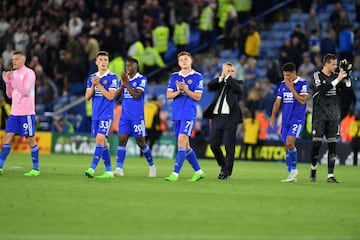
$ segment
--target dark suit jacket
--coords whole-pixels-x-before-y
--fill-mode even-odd
[[[239,104],[244,87],[244,82],[236,80],[229,76],[227,80],[227,84],[225,95],[226,93],[226,99],[230,109],[229,120],[233,123],[242,123],[243,121],[241,110]],[[220,95],[225,82],[223,81],[219,84],[219,78],[216,78],[208,83],[208,89],[211,91],[216,91],[216,94],[212,102],[207,109],[203,112],[203,117],[206,118],[212,119],[213,115],[213,111],[217,101]]]

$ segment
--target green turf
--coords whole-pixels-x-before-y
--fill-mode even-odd
[[[0,176],[0,239],[42,240],[155,239],[251,239],[255,240],[266,239],[302,239],[306,240],[319,239],[360,239],[360,169],[355,167],[336,166],[336,175],[341,184],[330,184],[326,182],[326,166],[319,166],[317,183],[309,183],[309,164],[303,164],[299,166],[300,175],[297,183],[283,183],[279,181],[287,176],[285,164],[240,161],[235,163],[233,176],[230,181],[217,181],[218,168],[214,160],[202,160],[201,164],[206,174],[206,178],[196,183],[186,181],[194,174],[186,162],[177,182],[168,182],[163,179],[172,172],[173,160],[160,159],[156,161],[158,172],[158,178],[147,178],[148,168],[144,158],[128,158],[125,163],[125,176],[105,180],[85,178],[84,171],[90,166],[91,156],[61,155],[41,155],[41,175],[37,177],[26,177],[22,175],[31,168],[31,161],[28,155],[10,153],[4,169],[4,175]],[[101,162],[96,175],[103,173],[104,168]]]

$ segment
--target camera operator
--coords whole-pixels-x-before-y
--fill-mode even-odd
[[[349,65],[340,64],[339,71],[336,73],[338,62],[336,56],[332,54],[326,54],[323,59],[323,66],[321,70],[314,72],[313,79],[313,104],[312,127],[312,136],[313,144],[311,154],[311,181],[316,182],[316,172],[319,155],[319,151],[322,144],[323,135],[325,135],[328,145],[328,175],[327,182],[332,183],[340,183],[334,176],[334,172],[336,153],[336,144],[339,132],[340,114],[340,97],[342,89],[351,87],[351,82],[345,70],[348,70]]]

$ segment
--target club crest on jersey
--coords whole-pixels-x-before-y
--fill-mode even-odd
[[[187,84],[189,85],[192,84],[193,80],[192,79],[188,79],[190,80],[187,80]]]
[[[133,82],[132,85],[134,87],[138,86],[137,85],[137,82]]]
[[[104,80],[103,83],[103,85],[107,85],[108,84],[108,80]]]

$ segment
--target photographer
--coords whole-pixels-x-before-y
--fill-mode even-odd
[[[322,144],[323,137],[325,134],[328,144],[328,175],[327,182],[332,183],[340,183],[334,176],[334,172],[336,153],[336,144],[339,132],[340,114],[340,103],[339,98],[343,89],[351,87],[351,82],[348,74],[350,74],[351,66],[346,60],[340,61],[338,74],[336,71],[338,67],[338,62],[336,56],[332,54],[326,54],[323,59],[323,66],[321,70],[314,72],[313,77],[313,110],[312,123],[313,127],[312,131],[312,135],[313,144],[311,154],[311,181],[316,182],[316,172],[319,155],[319,151]]]

